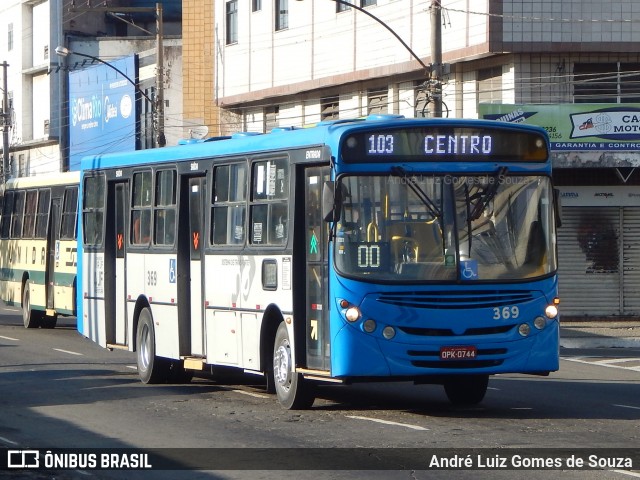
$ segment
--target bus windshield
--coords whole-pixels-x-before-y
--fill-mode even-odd
[[[339,180],[343,194],[340,219],[336,226],[335,264],[338,271],[346,276],[372,281],[400,282],[459,281],[517,281],[546,275],[556,270],[556,253],[553,223],[552,189],[549,177],[532,175],[510,175],[505,167],[492,175],[409,175],[399,171],[387,176],[342,176]]]

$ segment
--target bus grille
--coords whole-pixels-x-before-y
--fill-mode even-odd
[[[502,364],[503,360],[497,359],[499,360],[479,360],[457,361],[447,361],[425,360],[421,360],[411,361],[412,365],[418,367],[445,369],[460,369],[479,368],[494,367]]]
[[[473,290],[475,291],[461,292],[440,291],[432,292],[397,292],[380,294],[377,299],[379,302],[401,307],[440,309],[462,309],[504,306],[531,301],[533,297],[530,291],[523,291]]]
[[[459,336],[450,329],[438,328],[425,328],[400,326],[398,328],[405,333],[410,335],[427,336],[440,337]],[[514,324],[506,325],[486,327],[476,327],[465,330],[462,334],[462,336],[476,335],[492,335],[505,333],[516,327],[515,323]]]

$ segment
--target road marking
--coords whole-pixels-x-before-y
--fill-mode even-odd
[[[633,472],[624,470],[612,470],[613,472],[622,474],[638,478],[640,478],[640,473]]]
[[[83,354],[81,353],[65,350],[61,349],[53,348],[53,350],[64,353],[71,354],[69,355],[83,356]]]
[[[0,437],[0,441],[14,445],[18,445],[18,443],[16,442],[14,442],[4,437]]]
[[[613,406],[622,408],[626,408],[631,409],[640,410],[640,407],[625,405],[617,404],[613,404]]]
[[[12,341],[18,341],[20,340],[15,338],[4,336],[0,336],[0,338]]]
[[[347,419],[348,418],[363,420],[390,425],[403,427],[412,429],[417,430],[428,431],[429,429],[420,426],[390,421],[379,419],[367,417],[357,416],[353,416],[347,415]]]
[[[629,366],[621,365],[622,363],[631,362],[640,362],[640,358],[635,357],[612,359],[590,356],[586,356],[584,357],[560,357],[564,360],[577,363],[581,363],[591,365],[596,365],[609,368],[613,368],[634,371],[640,371],[640,366]]]
[[[270,398],[266,395],[260,394],[236,389],[231,391],[252,397],[259,398]]]

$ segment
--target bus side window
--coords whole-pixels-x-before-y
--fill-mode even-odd
[[[244,245],[245,237],[247,174],[247,167],[245,163],[237,163],[235,164],[217,166],[214,171],[214,184],[211,211],[211,227],[210,240],[213,245]]]
[[[10,237],[11,215],[13,210],[14,196],[14,192],[5,192],[2,220],[1,227],[1,237],[6,239]]]
[[[133,245],[146,245],[150,242],[151,236],[152,178],[151,171],[134,172],[133,179],[132,206],[131,213],[131,233],[130,240]]]
[[[279,159],[253,163],[252,174],[252,202],[250,214],[251,244],[286,245],[288,235],[289,193],[289,165],[287,159]]]

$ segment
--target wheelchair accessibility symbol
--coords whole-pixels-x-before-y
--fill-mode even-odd
[[[169,279],[170,283],[176,283],[176,260],[174,259],[170,259],[169,272]]]
[[[462,260],[460,263],[460,270],[461,276],[463,280],[473,280],[478,279],[478,265],[476,260]]]

